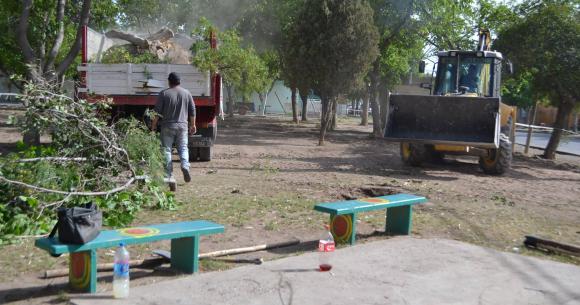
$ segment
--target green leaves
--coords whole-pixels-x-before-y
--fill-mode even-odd
[[[268,67],[252,46],[242,46],[242,39],[235,30],[220,31],[205,19],[202,19],[199,26],[193,31],[193,36],[204,38],[197,41],[191,48],[193,55],[193,64],[200,69],[213,72],[219,72],[223,78],[224,82],[232,86],[247,99],[254,92],[261,92],[265,90],[271,81],[271,76]],[[216,35],[219,46],[217,49],[212,49],[209,42],[210,36],[212,32]]]
[[[522,5],[522,9],[525,14],[521,16],[510,26],[501,31],[495,45],[508,58],[513,61],[517,79],[528,81],[536,95],[551,96],[551,103],[558,104],[563,100],[562,96],[577,102],[580,91],[580,76],[577,72],[580,68],[580,23],[578,23],[580,13],[577,6],[550,1],[542,1],[531,8]]]

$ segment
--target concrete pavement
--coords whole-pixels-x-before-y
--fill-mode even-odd
[[[459,304],[464,305],[511,304],[551,304],[580,305],[580,267],[509,253],[505,253],[457,241],[437,239],[418,239],[407,237],[398,237],[382,241],[358,245],[337,250],[332,257],[333,268],[331,272],[319,272],[315,270],[318,263],[317,252],[271,261],[259,266],[246,266],[226,271],[200,274],[131,289],[131,297],[126,300],[110,300],[110,294],[74,297],[71,303],[80,305],[93,304],[197,304],[253,304],[260,305],[351,304]]]

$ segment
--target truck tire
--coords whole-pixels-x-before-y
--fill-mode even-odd
[[[416,167],[421,166],[421,165],[425,159],[426,153],[425,146],[420,144],[415,144],[402,142],[400,145],[400,151],[402,160],[404,164],[409,165]]]
[[[444,161],[445,154],[439,151],[435,150],[435,149],[434,145],[425,145],[425,148],[430,161],[434,163],[443,163]]]
[[[207,162],[211,161],[213,149],[213,147],[200,147],[199,150],[199,161],[203,162]]]
[[[199,148],[197,147],[190,147],[188,148],[189,152],[189,161],[191,162],[195,162],[198,160],[199,156]]]
[[[500,147],[497,149],[492,149],[488,151],[488,156],[480,157],[479,162],[480,167],[486,174],[491,175],[502,175],[507,170],[511,167],[512,155],[512,146],[509,140],[506,136],[502,135],[500,139]]]

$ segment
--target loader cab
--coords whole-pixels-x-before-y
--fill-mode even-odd
[[[499,97],[499,83],[500,85],[502,55],[498,52],[484,51],[442,51],[437,54],[439,58],[434,90],[433,95],[451,96],[450,95],[462,96],[491,97]]]

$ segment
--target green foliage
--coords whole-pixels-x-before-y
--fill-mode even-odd
[[[237,92],[243,95],[246,100],[254,92],[263,92],[271,81],[268,67],[252,46],[243,47],[241,38],[235,30],[220,31],[206,19],[202,19],[199,26],[193,31],[193,36],[202,37],[205,39],[200,40],[192,46],[193,58],[193,64],[200,69],[203,70],[220,73],[225,83],[235,88]],[[213,32],[219,43],[219,48],[215,49],[211,48],[210,39]]]
[[[23,121],[17,122],[23,130],[37,130],[42,133],[51,133],[51,144],[37,147],[18,146],[18,151],[0,158],[0,242],[8,242],[16,235],[34,235],[48,233],[55,221],[55,209],[60,206],[76,206],[93,201],[104,211],[104,225],[115,227],[128,225],[141,208],[164,209],[175,209],[177,205],[172,193],[168,192],[163,181],[164,158],[160,149],[160,142],[156,134],[149,132],[144,123],[133,119],[125,119],[112,126],[108,125],[106,119],[107,103],[88,103],[82,100],[75,100],[29,84],[25,87],[28,93],[24,98],[27,111]],[[147,177],[128,187],[115,192],[109,192],[137,176]],[[100,191],[103,195],[78,194],[70,196],[70,192],[94,193]],[[40,188],[51,190],[43,192]]]
[[[508,104],[526,108],[530,107],[534,105],[535,101],[532,88],[531,79],[532,75],[529,73],[521,73],[516,76],[509,78],[503,81],[501,91],[502,100]]]
[[[527,75],[536,94],[550,97],[552,102],[557,105],[565,97],[577,101],[580,94],[580,74],[576,72],[580,69],[580,25],[578,21],[580,17],[580,9],[572,4],[560,4],[554,1],[544,1],[528,10],[512,25],[502,31],[499,35],[495,45],[505,56],[513,61],[515,69],[518,75]]]
[[[17,43],[16,31],[22,10],[22,1],[2,1],[0,12],[0,31],[3,35],[0,41],[0,70],[9,75],[25,75],[26,68],[21,49]],[[34,0],[30,15],[28,35],[31,47],[42,63],[47,58],[40,58],[42,54],[47,54],[54,42],[58,31],[58,24],[56,20],[56,0]],[[64,20],[64,39],[56,59],[56,64],[60,63],[73,46],[77,31],[79,14],[84,1],[66,1]],[[91,17],[88,25],[98,30],[102,30],[115,23],[114,16],[118,14],[117,6],[111,0],[91,0]],[[72,63],[65,74],[70,78],[76,75],[76,64]]]
[[[128,49],[124,47],[113,47],[104,52],[100,63],[107,64],[119,64],[123,63],[142,64],[160,64],[164,62],[155,55],[149,52],[144,52],[140,54],[136,55],[130,53]]]
[[[301,76],[309,83],[309,87],[317,90],[326,98],[335,98],[340,94],[348,93],[357,86],[368,71],[372,63],[378,54],[378,34],[377,29],[373,22],[373,11],[366,1],[345,1],[317,0],[302,8],[296,18],[301,21],[293,23],[288,32],[288,48],[291,48],[290,57],[298,61],[296,65],[304,66],[308,71]]]

